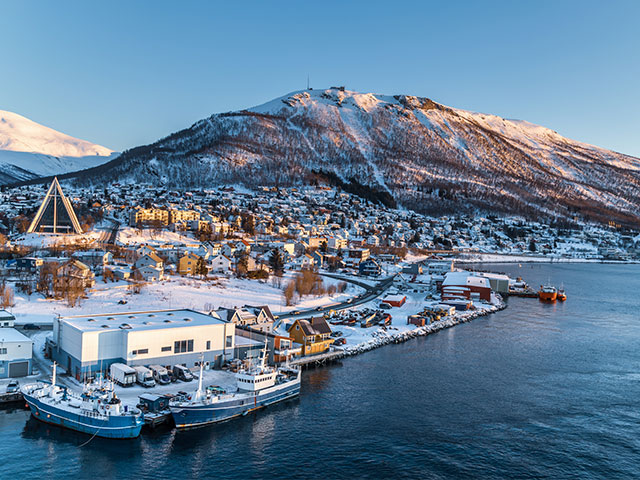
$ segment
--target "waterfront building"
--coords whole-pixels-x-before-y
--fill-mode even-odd
[[[53,338],[50,344],[50,356],[77,379],[90,372],[107,371],[111,363],[124,363],[131,366],[152,364],[171,365],[182,364],[192,368],[204,354],[204,360],[213,365],[219,365],[225,361],[234,358],[235,338],[235,325],[218,318],[188,309],[114,313],[60,317],[53,321]]]
[[[489,279],[467,271],[460,271],[458,272],[450,272],[445,275],[442,285],[442,299],[445,300],[460,298],[469,299],[480,299],[491,302],[491,288]]]
[[[8,327],[6,328],[0,328],[0,378],[8,378],[23,377],[31,374],[32,359],[33,341],[28,337],[13,328]]]
[[[330,337],[331,329],[324,317],[315,317],[310,319],[296,319],[293,324],[289,327],[288,331],[291,339],[302,346],[302,355],[308,355],[322,353],[326,352],[334,340]]]

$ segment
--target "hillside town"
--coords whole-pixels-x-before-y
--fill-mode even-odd
[[[339,189],[318,185],[295,188],[263,188],[255,192],[233,187],[184,192],[139,185],[112,185],[104,189],[75,188],[55,181],[40,190],[23,187],[2,190],[1,319],[0,380],[49,374],[52,360],[63,382],[76,387],[99,374],[114,378],[113,364],[138,370],[136,395],[118,393],[133,403],[145,398],[138,389],[153,384],[156,393],[169,394],[171,386],[163,386],[164,371],[184,380],[204,364],[202,376],[221,385],[230,382],[223,372],[236,372],[248,359],[263,356],[270,365],[318,366],[389,343],[429,334],[504,308],[507,295],[538,296],[522,279],[474,269],[474,263],[498,259],[517,262],[634,261],[640,253],[640,236],[612,224],[605,227],[567,222],[545,225],[516,217],[464,216],[425,217],[407,209],[392,209]],[[162,417],[147,416],[154,424]]]

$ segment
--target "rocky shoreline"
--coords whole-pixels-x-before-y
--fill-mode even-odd
[[[505,302],[501,300],[499,304],[486,309],[464,312],[451,318],[439,321],[407,331],[402,332],[378,331],[374,334],[375,338],[352,347],[345,348],[343,352],[345,357],[356,355],[393,343],[397,344],[402,343],[417,337],[426,336],[435,333],[444,329],[453,327],[460,324],[469,322],[479,317],[485,316],[505,309],[507,306]]]

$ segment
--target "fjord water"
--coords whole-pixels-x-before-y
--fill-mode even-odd
[[[566,303],[544,304],[535,299],[509,298],[508,309],[432,335],[344,360],[341,365],[304,372],[301,399],[221,425],[188,432],[161,430],[132,441],[109,441],[96,438],[82,447],[89,437],[41,424],[23,410],[0,410],[0,453],[3,463],[1,478],[137,478],[421,478],[628,478],[640,476],[640,265],[494,265],[492,269],[522,276],[535,287],[549,279],[556,284],[563,282],[569,297]]]

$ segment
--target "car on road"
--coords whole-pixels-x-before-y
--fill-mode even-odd
[[[118,301],[118,304],[123,305],[127,304],[128,302],[126,300],[122,299]]]
[[[345,302],[349,304],[353,302],[353,298],[350,298]]]
[[[15,393],[19,392],[20,388],[19,383],[17,380],[13,380],[11,381],[10,381],[6,388],[6,393]]]
[[[314,310],[318,311],[322,311],[324,307],[323,306],[319,306]]]
[[[41,328],[39,325],[31,323],[26,323],[28,324],[24,324],[23,329],[26,330],[40,330]]]
[[[290,313],[293,315],[299,315],[301,312],[298,310],[296,310]]]

